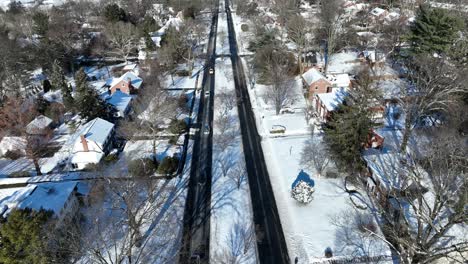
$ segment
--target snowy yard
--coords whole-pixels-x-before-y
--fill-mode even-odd
[[[161,161],[164,157],[176,155],[181,153],[183,147],[169,144],[168,140],[161,140],[154,141],[152,140],[144,140],[128,141],[126,144],[121,157],[124,158],[133,160],[141,158],[151,158],[154,154],[153,147],[156,147],[156,157],[158,161]]]

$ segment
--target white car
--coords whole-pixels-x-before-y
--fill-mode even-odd
[[[209,73],[210,75],[214,74],[214,69],[212,68],[209,69]]]

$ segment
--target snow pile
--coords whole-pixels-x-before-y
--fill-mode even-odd
[[[304,181],[301,180],[292,190],[291,193],[292,197],[299,202],[306,204],[310,203],[313,199],[314,188]]]

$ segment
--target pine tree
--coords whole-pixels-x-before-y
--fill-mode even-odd
[[[75,75],[75,79],[76,91],[79,93],[81,93],[87,90],[87,76],[83,68],[80,68],[76,73]]]
[[[463,28],[463,21],[457,17],[450,15],[445,9],[432,8],[427,5],[421,5],[420,7],[415,21],[411,27],[411,32],[408,38],[411,44],[411,49],[413,53],[420,54],[427,54],[431,55],[434,53],[440,54],[448,52],[458,36],[459,31]]]
[[[355,171],[361,169],[362,165],[360,158],[363,145],[366,141],[373,124],[371,120],[369,111],[355,104],[351,105],[346,105],[342,104],[331,114],[331,118],[324,127],[324,139],[327,144],[330,153],[338,165],[346,170]]]
[[[69,85],[67,89],[65,89],[62,93],[62,98],[64,106],[69,110],[73,110],[75,107],[75,101],[72,95],[72,87]]]
[[[52,215],[52,211],[41,210],[37,212],[30,209],[13,209],[10,213],[6,222],[0,225],[0,239],[1,243],[0,252],[0,263],[30,263],[35,264],[50,263],[50,259],[47,253],[47,235],[44,231],[44,227]]]
[[[85,73],[83,69],[81,69],[76,73],[75,78],[76,90],[78,94],[76,107],[82,117],[89,121],[97,117],[99,117],[108,120],[112,120],[113,116],[115,110],[109,105],[107,103],[100,99],[99,94],[93,89],[88,87],[87,78]]]
[[[55,90],[60,89],[62,90],[67,88],[67,85],[64,72],[58,60],[55,60],[52,66],[52,72],[50,77],[50,81],[53,89]]]

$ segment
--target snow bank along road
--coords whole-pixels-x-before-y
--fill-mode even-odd
[[[179,263],[191,263],[191,259],[196,258],[200,261],[195,263],[208,263],[209,256],[210,216],[212,151],[212,134],[213,112],[214,96],[205,96],[205,92],[212,95],[214,92],[214,74],[210,74],[208,70],[205,70],[203,75],[202,90],[200,94],[200,98],[197,121],[195,125],[199,128],[196,134],[190,175],[189,184],[184,216],[183,239]],[[216,47],[216,38],[218,15],[219,9],[217,0],[213,12],[212,24],[210,30],[207,54],[206,68],[214,68]]]
[[[237,98],[239,117],[241,125],[242,138],[244,150],[254,216],[254,221],[256,232],[258,252],[258,256],[261,263],[290,263],[285,240],[268,173],[265,162],[261,145],[261,140],[258,134],[255,119],[250,102],[242,62],[239,57],[237,43],[231,12],[229,5],[229,0],[225,0],[225,10],[227,15],[229,39],[231,56]]]

